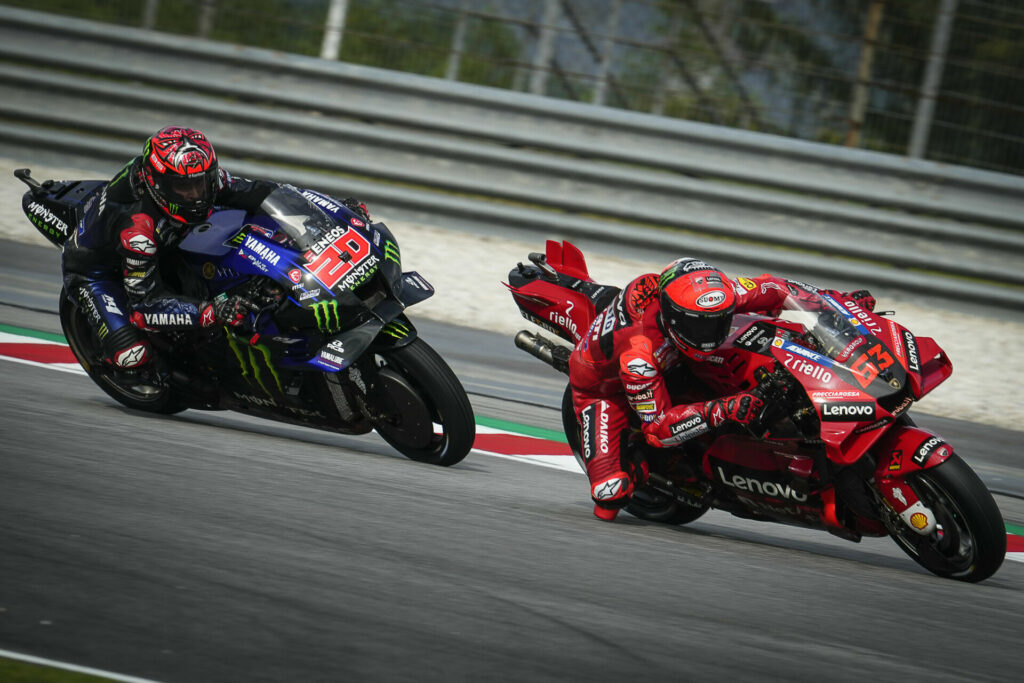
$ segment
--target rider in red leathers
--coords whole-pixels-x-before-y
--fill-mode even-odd
[[[684,258],[672,262],[659,276],[649,273],[635,279],[598,315],[569,358],[570,379],[576,416],[581,427],[581,448],[595,504],[594,513],[600,520],[613,521],[634,490],[646,477],[646,465],[629,457],[630,421],[635,414],[646,442],[655,447],[675,446],[727,424],[748,425],[760,415],[763,401],[747,391],[704,401],[672,405],[662,375],[676,365],[702,362],[728,337],[734,312],[777,314],[792,288],[787,281],[767,274],[734,282],[719,270],[698,259]],[[863,289],[851,295],[871,310],[875,300]]]

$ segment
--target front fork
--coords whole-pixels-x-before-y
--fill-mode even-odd
[[[897,426],[890,430],[873,448],[877,456],[874,484],[883,501],[903,522],[910,529],[923,536],[931,534],[936,528],[936,514],[922,502],[906,479],[909,474],[940,465],[953,454],[953,448],[940,437],[919,427]]]

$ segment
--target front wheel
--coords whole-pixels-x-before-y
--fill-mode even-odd
[[[167,387],[157,387],[139,380],[134,382],[130,375],[119,376],[112,367],[103,360],[103,353],[100,341],[82,311],[72,303],[66,291],[62,289],[59,307],[59,316],[63,332],[74,355],[92,381],[108,395],[123,405],[138,410],[161,414],[174,414],[186,409]]]
[[[410,459],[445,466],[456,464],[467,455],[475,439],[475,421],[471,404],[461,383],[443,359],[422,339],[417,338],[405,346],[380,352],[377,356],[378,395],[376,399],[383,417],[374,421],[374,428],[385,441]]]
[[[937,517],[936,530],[926,536],[918,534],[893,515],[888,524],[890,533],[899,546],[920,565],[939,576],[970,582],[980,582],[996,572],[1004,560],[1007,542],[1005,526],[999,509],[984,483],[958,455],[954,455],[938,466],[908,475],[907,480],[922,501]]]

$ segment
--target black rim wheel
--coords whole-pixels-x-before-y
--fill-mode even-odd
[[[384,417],[374,422],[374,428],[386,442],[410,459],[445,466],[456,464],[467,455],[475,440],[475,422],[472,407],[462,385],[443,359],[422,339],[417,338],[407,345],[378,353],[376,359],[381,392],[379,406]]]
[[[969,466],[955,454],[939,466],[909,475],[908,481],[920,499],[936,516],[936,529],[928,535],[917,534],[893,513],[887,515],[886,522],[892,536],[899,546],[920,565],[939,576],[971,582],[981,581],[992,575],[1002,564],[1006,551],[1006,533],[1001,514],[989,491]]]

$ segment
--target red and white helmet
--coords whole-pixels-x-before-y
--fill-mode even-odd
[[[167,126],[148,139],[144,147],[142,169],[143,183],[152,199],[170,218],[188,224],[197,223],[209,217],[220,181],[217,157],[212,145],[203,133],[193,129],[175,126]]]
[[[664,269],[659,278],[659,296],[661,321],[666,335],[680,350],[690,356],[693,352],[709,352],[722,345],[729,333],[736,304],[736,296],[731,282],[723,272],[698,259],[683,258],[677,260]]]

